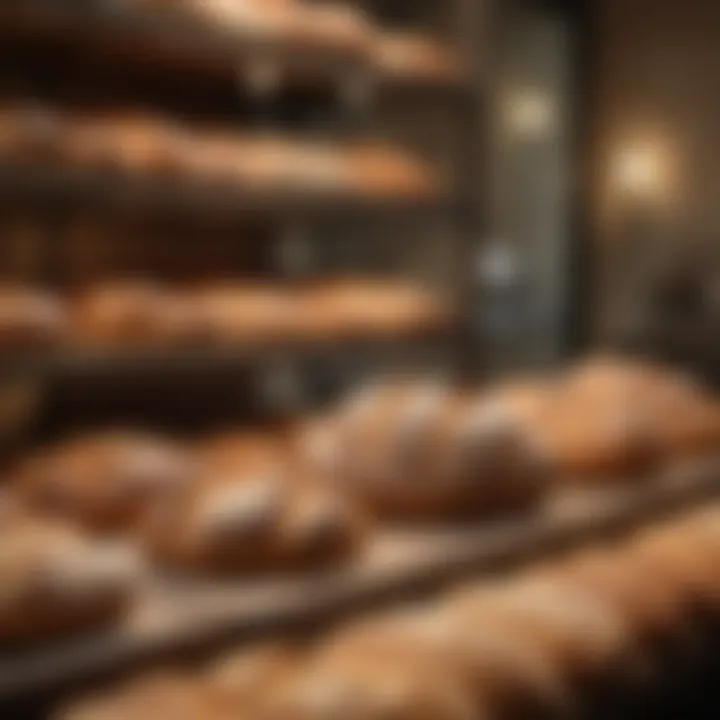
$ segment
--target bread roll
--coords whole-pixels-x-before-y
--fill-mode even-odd
[[[356,547],[363,534],[364,521],[338,488],[325,483],[289,456],[285,447],[278,442],[273,453],[264,452],[268,442],[252,436],[245,440],[239,439],[235,451],[226,448],[213,459],[207,460],[202,480],[159,510],[146,529],[147,543],[151,553],[162,562],[194,571],[223,572],[255,571],[321,565],[345,559]]]
[[[167,441],[136,433],[117,431],[81,437],[50,447],[21,466],[18,479],[19,492],[32,508],[43,514],[66,519],[98,532],[110,533],[132,529],[154,504],[177,492],[194,478],[192,464],[183,452]]]
[[[43,639],[52,635],[87,630],[107,624],[118,618],[126,606],[131,592],[135,566],[133,558],[126,553],[90,542],[81,535],[66,527],[29,520],[0,528],[0,643],[4,644]]]
[[[7,350],[20,350],[55,347],[67,339],[68,331],[68,318],[66,308],[59,298],[48,292],[21,286],[3,285],[0,289],[0,348]]]

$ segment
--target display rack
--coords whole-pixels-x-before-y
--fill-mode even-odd
[[[65,208],[91,208],[102,211],[190,214],[195,218],[211,215],[253,216],[278,228],[278,238],[289,226],[300,227],[312,243],[312,222],[330,217],[351,224],[391,216],[404,216],[430,222],[440,218],[454,226],[451,242],[456,246],[452,285],[456,294],[459,322],[447,333],[434,335],[456,348],[457,366],[471,365],[464,356],[474,347],[467,339],[472,332],[470,274],[472,263],[472,244],[480,235],[476,187],[479,182],[477,136],[482,130],[482,78],[476,69],[483,63],[476,58],[471,72],[455,81],[416,81],[383,76],[369,56],[357,50],[265,39],[198,25],[166,12],[141,11],[121,2],[42,0],[5,2],[0,10],[0,31],[17,42],[59,40],[91,57],[108,55],[140,67],[168,59],[173,72],[183,73],[189,66],[201,73],[221,70],[245,77],[255,64],[270,63],[284,81],[255,95],[257,104],[267,103],[268,92],[282,97],[282,82],[300,78],[304,83],[328,84],[351,91],[338,97],[338,124],[356,125],[352,132],[370,135],[377,127],[373,104],[387,98],[404,104],[412,97],[413,112],[437,103],[453,107],[450,121],[468,146],[458,170],[458,191],[438,197],[371,199],[306,192],[270,194],[218,186],[206,187],[193,183],[133,180],[110,176],[95,177],[51,167],[0,167],[0,199],[17,206]],[[453,0],[454,31],[471,28],[467,10],[479,5],[471,0]],[[244,362],[265,354],[237,352]],[[202,82],[202,75],[184,74],[187,83]],[[392,9],[392,4],[374,3],[376,9]],[[358,86],[367,88],[357,105]],[[192,358],[195,365],[205,356],[200,352]],[[286,274],[287,268],[280,266],[277,274]],[[348,343],[347,350],[352,355],[355,345]],[[206,355],[212,366],[213,353]],[[66,366],[63,358],[55,365]],[[473,47],[465,38],[463,45]],[[72,362],[78,364],[77,353]]]

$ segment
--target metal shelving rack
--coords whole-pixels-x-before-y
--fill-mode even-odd
[[[462,167],[457,168],[457,193],[429,201],[372,201],[353,198],[322,198],[308,193],[280,196],[250,196],[234,190],[157,182],[127,182],[117,178],[91,178],[52,168],[0,168],[0,197],[15,204],[59,209],[92,207],[102,211],[139,212],[183,212],[197,217],[209,213],[256,218],[275,227],[277,275],[290,278],[308,271],[307,264],[315,265],[329,243],[318,243],[312,234],[315,221],[331,219],[340,228],[370,222],[370,235],[387,220],[407,219],[421,229],[426,223],[443,222],[451,224],[452,286],[457,291],[459,321],[447,332],[431,336],[452,347],[451,371],[475,370],[477,358],[473,311],[475,296],[472,272],[476,244],[482,233],[483,211],[482,135],[486,99],[483,95],[487,58],[474,58],[472,70],[462,83],[444,85],[389,82],[379,76],[356,54],[268,44],[226,33],[204,31],[175,20],[162,22],[155,14],[138,17],[118,3],[35,0],[28,2],[9,2],[0,9],[0,22],[17,37],[61,38],[82,47],[83,52],[105,54],[126,63],[146,62],[153,52],[182,68],[193,67],[201,73],[233,72],[241,80],[251,74],[256,63],[273,64],[280,79],[285,68],[293,69],[286,81],[318,83],[363,92],[339,92],[336,105],[337,124],[352,134],[369,135],[377,128],[376,102],[385,98],[408,107],[411,115],[439,105],[448,110],[453,131],[462,134]],[[480,53],[467,50],[488,47],[480,40],[485,4],[472,0],[452,0],[452,31],[462,37],[466,60]],[[274,88],[241,87],[240,92],[249,93],[260,121],[273,118],[272,98],[283,91],[282,83]],[[290,371],[301,384],[309,349],[289,345],[283,351]],[[71,364],[62,353],[27,367],[81,367],[82,359],[76,355]],[[244,365],[264,356],[260,350],[237,349],[237,363]],[[298,252],[284,247],[289,238],[304,245],[299,254],[305,256],[305,267],[295,268]],[[374,1],[371,9],[396,13],[402,4]],[[410,19],[433,4],[406,6],[403,15]],[[398,343],[406,358],[419,354],[407,349],[413,337]],[[191,366],[199,367],[204,354],[193,352]],[[349,343],[346,348],[348,357],[358,354],[358,344]],[[107,372],[114,364],[111,355],[101,360]],[[128,366],[128,357],[117,357],[118,367]],[[219,353],[207,353],[210,367]],[[338,358],[340,344],[328,355]],[[372,245],[377,239],[368,236],[362,241]],[[133,360],[136,367],[142,363],[142,354]],[[313,356],[323,354],[322,343]],[[157,357],[148,360],[156,366]]]

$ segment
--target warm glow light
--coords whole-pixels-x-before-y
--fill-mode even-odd
[[[550,98],[540,92],[529,90],[523,90],[515,93],[508,98],[506,113],[506,122],[509,128],[516,133],[528,137],[535,137],[545,132],[553,126],[555,121],[555,114],[553,105]]]
[[[667,149],[658,142],[646,142],[639,144],[629,145],[620,149],[615,156],[612,169],[613,184],[617,192],[624,195],[647,199],[658,199],[666,195],[670,189],[671,180],[668,154]]]

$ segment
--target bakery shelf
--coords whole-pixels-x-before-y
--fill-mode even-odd
[[[183,652],[200,651],[222,643],[247,641],[285,631],[301,630],[342,615],[425,589],[429,590],[465,576],[485,573],[626,531],[639,524],[707,502],[720,495],[720,461],[713,459],[679,469],[645,485],[617,485],[616,491],[581,496],[576,503],[549,508],[532,516],[442,529],[380,532],[365,555],[350,568],[295,579],[206,583],[144,577],[136,609],[121,626],[107,632],[21,652],[0,654],[0,702],[20,701],[39,692],[56,693],[81,682]]]
[[[340,44],[265,37],[249,32],[203,26],[191,18],[169,12],[128,7],[125,3],[108,0],[86,0],[74,2],[63,0],[4,0],[0,9],[0,33],[11,33],[15,36],[58,39],[97,53],[121,57],[131,63],[162,62],[170,67],[208,72],[237,73],[240,77],[251,68],[270,65],[280,78],[280,85],[307,81],[344,87],[359,82],[380,87],[426,89],[441,92],[446,99],[472,97],[471,87],[462,78],[450,79],[392,76],[373,64],[371,48]]]
[[[207,184],[183,180],[135,178],[112,175],[99,175],[58,167],[0,165],[0,202],[22,203],[27,202],[51,205],[158,213],[168,212],[206,215],[215,214],[266,216],[285,219],[338,216],[342,217],[413,213],[433,215],[455,211],[470,201],[444,194],[430,197],[380,197],[340,196],[319,191],[277,192],[258,192],[229,185]]]
[[[232,344],[219,347],[97,350],[44,350],[22,352],[10,350],[0,351],[0,369],[43,371],[61,375],[94,372],[111,373],[137,370],[227,367],[262,362],[273,359],[302,359],[344,357],[358,353],[392,351],[405,346],[416,348],[424,344],[432,345],[446,341],[455,331],[451,326],[401,335],[370,337],[359,339],[321,339],[302,341],[257,343],[244,345]]]

